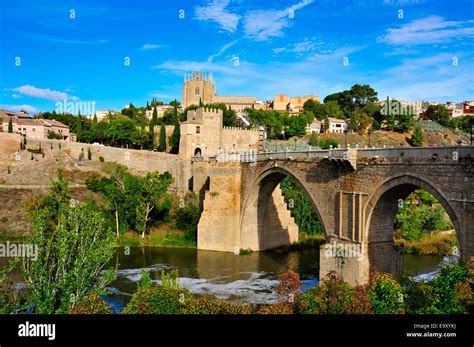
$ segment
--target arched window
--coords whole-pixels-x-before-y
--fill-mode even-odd
[[[195,95],[200,95],[200,91],[199,87],[196,87],[195,91]]]

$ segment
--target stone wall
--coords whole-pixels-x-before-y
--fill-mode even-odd
[[[88,163],[88,149],[90,149],[92,154],[92,162],[98,162],[100,157],[103,157],[105,162],[113,162],[127,166],[133,172],[137,174],[144,174],[151,171],[157,171],[161,173],[167,171],[171,173],[176,180],[172,187],[181,193],[187,191],[188,181],[191,176],[191,162],[184,160],[179,160],[177,156],[172,154],[141,150],[119,148],[64,141],[52,140],[39,141],[33,140],[29,140],[27,146],[30,147],[36,147],[41,143],[42,148],[51,153],[52,159],[65,155],[77,162],[82,152],[85,163]],[[0,149],[2,144],[0,142]],[[51,144],[53,148],[51,151]]]

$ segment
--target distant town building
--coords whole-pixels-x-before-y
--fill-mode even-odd
[[[279,94],[274,96],[273,103],[272,101],[271,108],[274,110],[282,112],[288,112],[291,114],[297,114],[303,112],[303,106],[305,102],[311,99],[317,102],[320,101],[319,97],[314,95],[310,95],[302,97],[298,96],[294,97],[286,96],[288,95]]]
[[[474,115],[474,101],[465,101],[463,104],[463,114],[466,115]]]
[[[170,105],[157,105],[156,107],[155,105],[157,112],[157,117],[158,119],[163,118],[163,117],[168,110],[172,110],[174,107]],[[153,116],[154,108],[153,106],[151,109],[152,110],[146,110],[146,118],[149,120],[151,120]]]
[[[208,75],[200,71],[194,71],[191,75],[185,74],[182,95],[182,105],[183,109],[192,105],[208,104],[215,103],[222,103],[236,111],[242,111],[246,108],[259,109],[264,107],[264,103],[253,96],[222,96],[216,95],[216,89],[212,73]]]
[[[324,122],[319,120],[315,119],[312,123],[307,126],[307,133],[311,134],[312,133],[316,133],[318,134],[323,132],[324,130]]]
[[[222,110],[206,109],[200,108],[187,112],[187,120],[180,125],[180,138],[179,157],[182,159],[189,159],[194,156],[212,157],[224,152],[242,152],[257,151],[261,148],[264,137],[264,131],[261,129],[251,129],[249,130],[236,127],[223,127],[223,114]]]
[[[331,133],[342,133],[348,130],[348,123],[344,120],[339,119],[331,117],[329,117],[327,122],[328,124],[328,129],[324,128],[324,132]]]
[[[11,118],[12,123],[13,133],[19,134],[31,139],[44,140],[53,136],[56,138],[68,141],[72,141],[75,140],[75,135],[69,133],[69,127],[60,122],[55,120],[37,119],[31,118],[26,112],[20,113],[16,113],[3,110],[0,110],[0,116],[3,132],[8,132],[8,125]]]
[[[97,110],[95,113],[98,123],[99,122],[107,118],[107,117],[110,112],[113,113],[113,111],[107,110]]]

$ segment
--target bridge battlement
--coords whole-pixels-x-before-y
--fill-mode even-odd
[[[274,160],[286,160],[290,158],[293,160],[309,160],[329,158],[343,158],[346,154],[350,153],[358,158],[366,159],[381,158],[409,158],[431,160],[441,160],[456,161],[465,158],[472,158],[474,155],[474,146],[448,146],[444,147],[405,147],[383,148],[343,148],[324,150],[294,151],[272,152],[261,152],[257,154],[257,161]]]
[[[456,231],[462,257],[474,256],[474,146],[451,146],[449,147],[413,148],[400,147],[396,148],[359,149],[355,148],[309,151],[273,152],[258,153],[252,162],[233,163],[236,176],[234,194],[227,203],[223,196],[217,205],[208,204],[205,213],[210,213],[217,222],[207,225],[206,233],[212,233],[217,224],[230,226],[228,232],[238,229],[240,235],[232,237],[234,248],[249,248],[256,251],[266,249],[271,242],[265,225],[278,225],[279,220],[268,221],[271,194],[285,177],[290,176],[305,190],[324,228],[326,239],[338,242],[360,244],[364,250],[363,259],[355,262],[349,259],[321,258],[321,276],[331,269],[337,271],[348,281],[354,283],[368,281],[371,270],[396,273],[402,266],[400,251],[395,249],[393,239],[395,216],[402,201],[415,190],[421,188],[426,190],[436,197],[450,217]],[[206,167],[205,173],[214,191],[221,191],[215,183],[220,175],[217,169],[227,163],[211,162],[194,162],[194,165]],[[217,245],[207,244],[207,249],[221,249]],[[229,206],[240,206],[231,215]],[[225,221],[232,215],[232,223]],[[233,251],[229,245],[227,251]],[[285,239],[280,235],[279,240]]]

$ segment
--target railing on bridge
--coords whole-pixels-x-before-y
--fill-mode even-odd
[[[327,159],[335,161],[350,161],[354,169],[357,158],[371,159],[384,158],[404,158],[427,159],[435,160],[438,159],[457,160],[464,157],[474,157],[474,146],[459,146],[427,147],[395,147],[373,148],[359,148],[355,147],[339,148],[332,148],[327,150],[313,149],[302,151],[260,152],[244,152],[222,153],[215,156],[208,157],[196,156],[192,157],[192,161],[234,162],[240,162],[244,163],[260,161],[277,160],[302,160],[309,161],[315,159]]]

